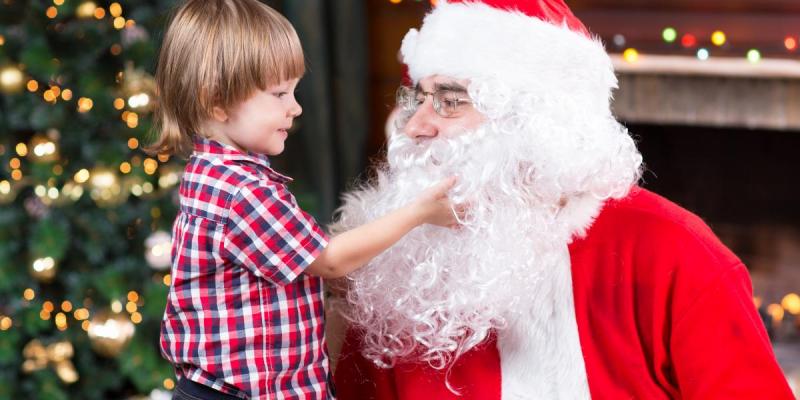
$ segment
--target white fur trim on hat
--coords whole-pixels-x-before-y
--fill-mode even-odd
[[[589,38],[564,26],[557,26],[517,11],[501,10],[479,2],[469,3],[448,3],[442,1],[426,16],[419,31],[415,29],[410,30],[403,39],[401,50],[404,62],[408,66],[411,79],[415,82],[432,75],[445,75],[460,79],[487,81],[502,81],[513,88],[559,98],[577,96],[588,102],[590,107],[608,111],[611,92],[617,84],[611,60],[599,40]]]

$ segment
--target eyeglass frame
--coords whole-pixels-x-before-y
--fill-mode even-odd
[[[431,96],[433,108],[436,114],[444,118],[456,118],[460,115],[446,114],[444,110],[447,107],[442,104],[442,99],[436,96],[440,93],[450,92],[451,93],[467,93],[465,89],[461,88],[455,88],[447,87],[438,89],[433,92],[427,92],[420,89],[408,86],[399,86],[396,92],[396,103],[408,116],[413,115],[426,100],[428,96]],[[443,101],[456,101],[456,107],[461,104],[475,104],[470,98],[457,98],[455,99],[446,99]],[[412,108],[410,102],[417,102],[417,98],[420,94],[424,96],[423,101],[418,103]]]

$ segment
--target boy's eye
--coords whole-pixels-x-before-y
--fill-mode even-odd
[[[281,98],[281,99],[290,94],[291,94],[296,97],[296,91],[292,92],[286,91],[283,91],[279,92],[275,92],[272,94],[279,98]]]

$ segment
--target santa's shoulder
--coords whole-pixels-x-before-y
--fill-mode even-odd
[[[701,241],[715,241],[716,237],[709,226],[697,215],[675,203],[653,192],[637,186],[633,188],[627,196],[621,199],[608,201],[602,209],[597,222],[604,222],[608,220],[616,226],[621,220],[625,222],[626,227],[633,230],[637,233],[645,233],[640,230],[650,230],[655,229],[665,235],[676,235],[680,236],[687,235]],[[651,231],[647,233],[657,233]]]
[[[609,201],[605,204],[584,238],[575,241],[570,247],[573,254],[615,254],[618,260],[637,265],[641,269],[643,264],[651,268],[663,268],[674,274],[676,268],[695,275],[702,275],[709,279],[731,268],[742,265],[740,259],[726,247],[700,217],[663,197],[640,187],[635,187],[626,198]]]

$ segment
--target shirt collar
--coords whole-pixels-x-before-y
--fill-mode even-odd
[[[204,153],[223,160],[224,161],[242,161],[254,163],[263,168],[271,179],[283,183],[288,183],[294,179],[276,172],[271,168],[269,159],[267,155],[251,152],[243,152],[231,146],[212,139],[204,138],[195,134],[194,147],[194,153]]]

